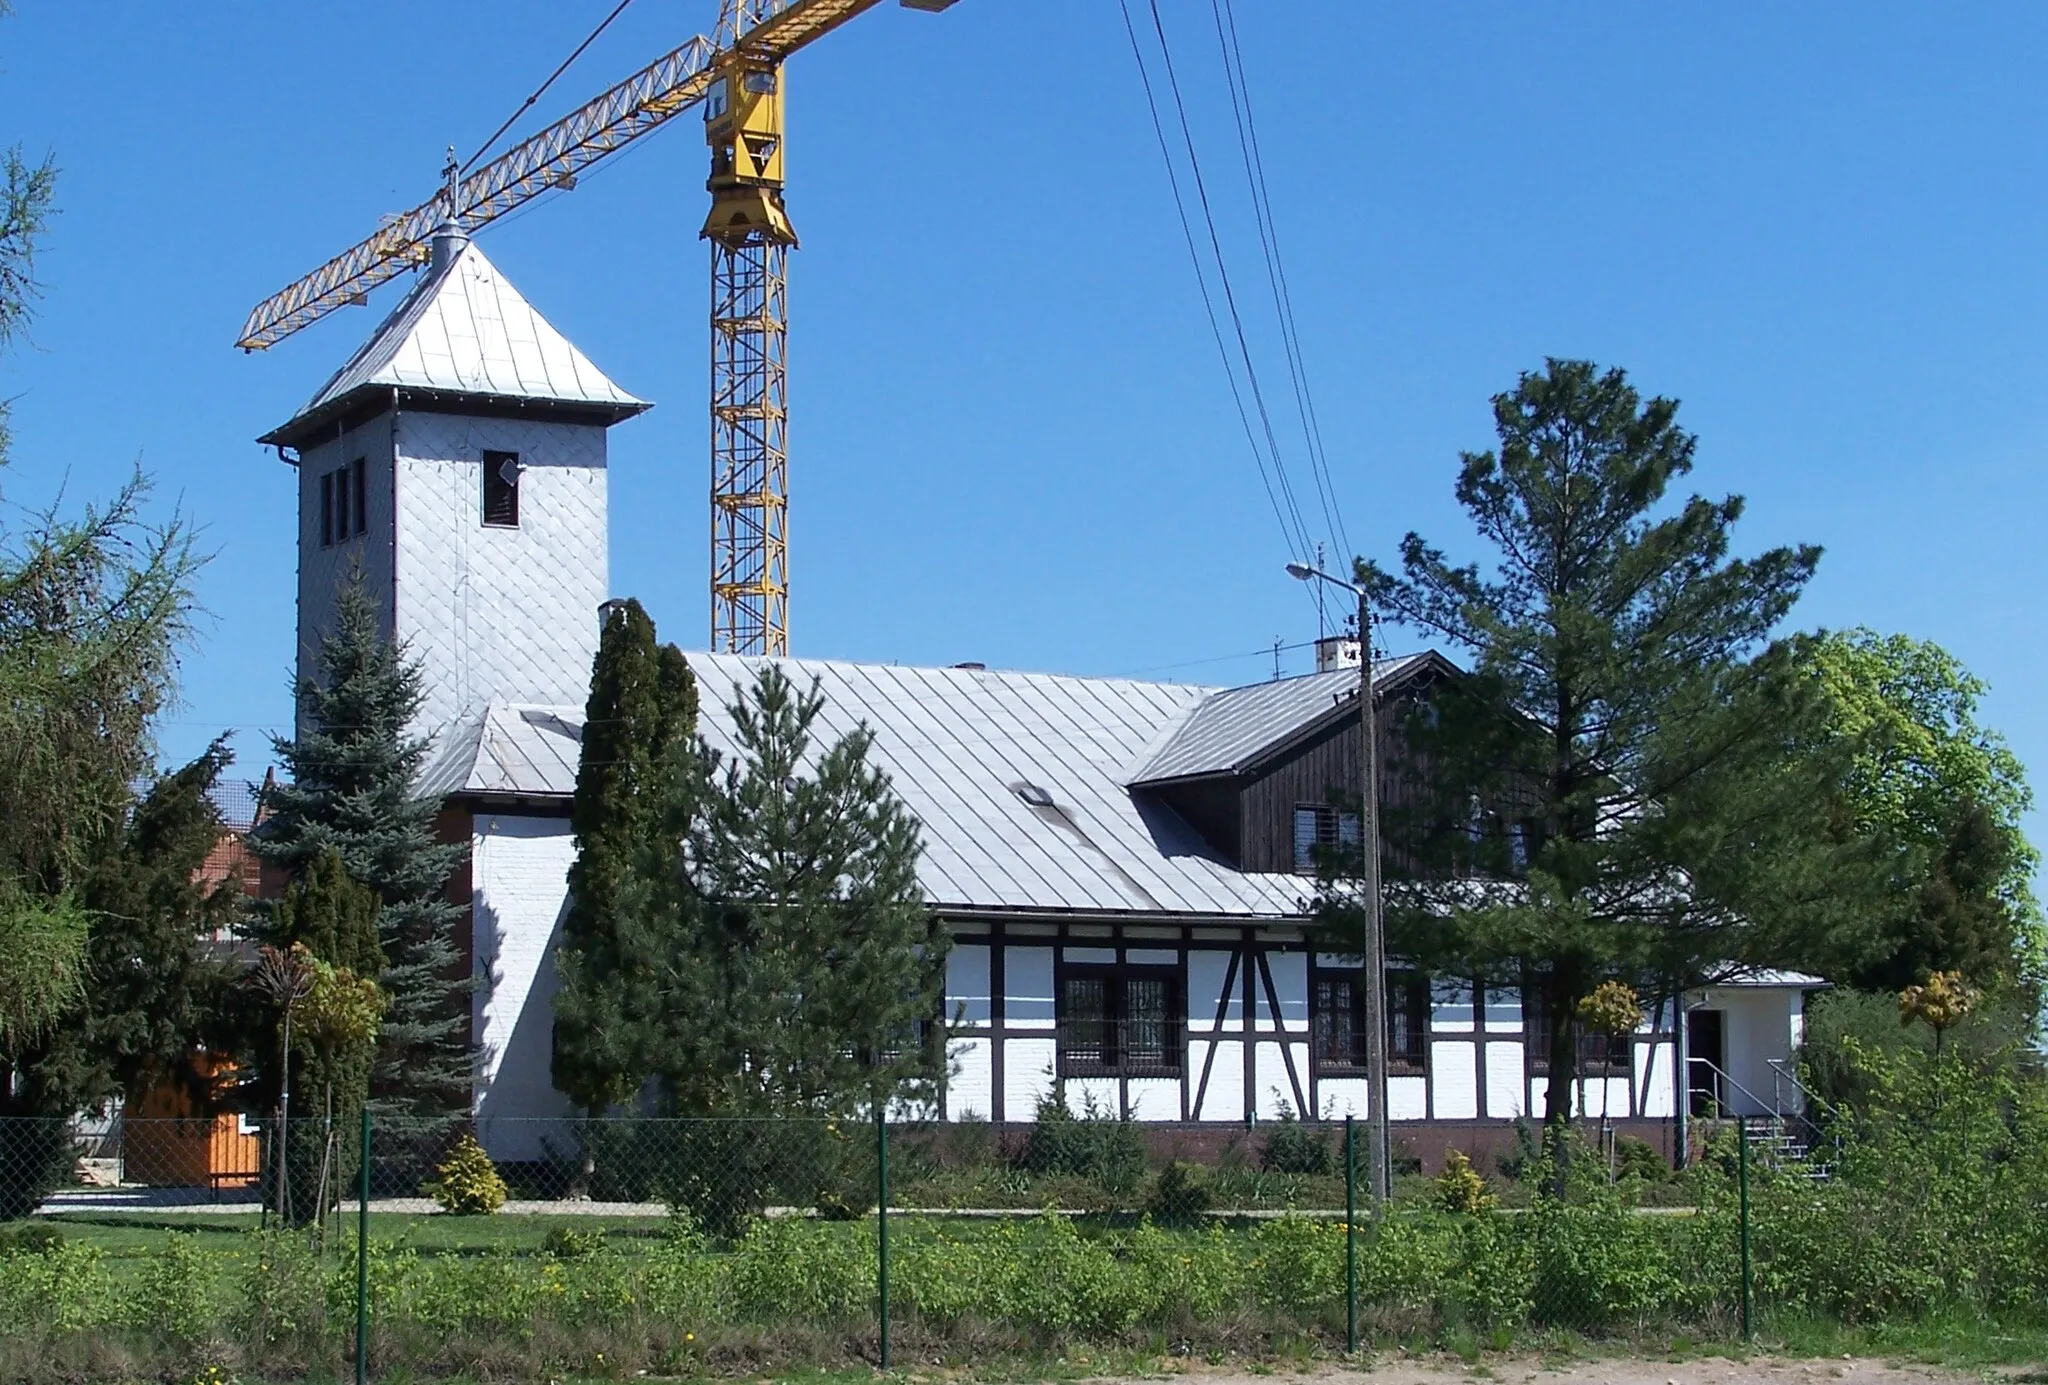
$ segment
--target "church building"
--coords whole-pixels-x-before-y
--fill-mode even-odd
[[[1147,1121],[1226,1123],[1364,1113],[1362,989],[1358,959],[1318,952],[1304,930],[1312,852],[1345,832],[1329,791],[1355,782],[1360,752],[1356,642],[1325,641],[1316,674],[1235,688],[995,671],[784,659],[790,677],[824,691],[823,741],[865,724],[880,763],[924,828],[923,891],[954,934],[945,1013],[958,1017],[942,1116],[1025,1123],[1049,1097]],[[608,587],[607,429],[647,409],[555,330],[463,234],[447,231],[408,296],[301,412],[262,439],[297,469],[299,662],[310,670],[341,584],[360,572],[393,635],[424,668],[426,697],[416,730],[433,741],[419,790],[443,800],[442,831],[471,850],[451,889],[467,908],[478,1131],[495,1157],[525,1159],[562,1146],[567,1104],[550,1086],[552,963],[574,850],[568,825],[589,676]],[[1721,984],[1662,1004],[1622,1043],[1586,1036],[1578,1109],[1672,1152],[1686,1111],[1795,1112],[1799,1096],[1783,1082],[1811,977],[1730,973]],[[1541,1115],[1548,1080],[1536,1017],[1516,993],[1396,965],[1389,971],[1390,1118],[1403,1145],[1432,1168],[1445,1150],[1507,1146],[1518,1118]],[[707,740],[731,751],[731,716],[760,660],[692,652]],[[1429,653],[1378,663],[1371,684],[1385,712],[1459,671]],[[1399,755],[1382,712],[1381,764]]]

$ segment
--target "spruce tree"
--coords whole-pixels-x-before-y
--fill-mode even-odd
[[[391,1002],[380,1033],[372,1092],[380,1102],[425,1115],[466,1111],[472,1068],[466,1000],[472,983],[462,975],[457,930],[463,911],[444,894],[450,876],[466,857],[467,843],[441,843],[434,828],[440,803],[413,790],[430,744],[408,730],[423,700],[421,670],[380,629],[376,605],[359,580],[350,580],[338,593],[333,628],[321,637],[316,672],[297,684],[301,730],[296,738],[273,738],[273,750],[290,777],[272,792],[273,813],[251,842],[260,859],[300,877],[325,851],[336,851],[351,878],[375,891],[381,902],[378,929],[385,965],[378,981]]]
[[[1402,726],[1428,776],[1409,786],[1416,810],[1391,822],[1389,867],[1423,867],[1388,889],[1389,947],[1441,976],[1518,989],[1547,1016],[1547,1119],[1561,1168],[1579,1065],[1580,1004],[1605,980],[1620,979],[1651,997],[1697,983],[1733,961],[1786,961],[1793,935],[1839,928],[1858,877],[1819,831],[1836,764],[1785,750],[1809,735],[1817,713],[1775,632],[1817,566],[1817,547],[1775,548],[1749,559],[1730,557],[1730,532],[1744,510],[1740,497],[1664,504],[1669,487],[1692,470],[1696,440],[1675,424],[1675,401],[1640,398],[1621,371],[1557,359],[1493,400],[1499,450],[1464,454],[1455,491],[1487,553],[1488,568],[1459,564],[1412,532],[1403,542],[1399,576],[1361,559],[1356,572],[1383,612],[1470,655],[1473,675]],[[1318,911],[1337,939],[1356,939],[1360,916],[1341,869],[1332,869]],[[1448,877],[1518,877],[1477,891]]]
[[[611,607],[593,666],[571,822],[578,853],[569,875],[570,896],[555,957],[560,983],[554,999],[553,1084],[593,1116],[631,1098],[657,1065],[663,1000],[655,961],[663,950],[646,910],[636,907],[635,875],[656,862],[672,862],[681,845],[675,831],[680,760],[673,751],[694,744],[698,697],[689,667],[675,646],[658,644],[654,625],[636,600]]]
[[[800,690],[772,663],[732,711],[737,754],[729,761],[700,740],[694,752],[676,747],[685,762],[685,851],[651,892],[654,929],[666,943],[657,957],[663,1026],[655,1071],[672,1111],[685,1115],[853,1115],[885,1102],[933,1100],[944,1072],[943,975],[950,938],[918,887],[921,828],[870,757],[872,737],[864,728],[819,748],[812,733],[825,701],[816,687]]]

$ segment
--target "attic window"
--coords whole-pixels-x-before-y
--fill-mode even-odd
[[[1293,858],[1295,873],[1304,875],[1315,874],[1319,855],[1341,847],[1354,848],[1359,840],[1359,820],[1357,814],[1339,810],[1329,805],[1297,805],[1294,811],[1293,828]]]
[[[1050,792],[1041,786],[1027,781],[1013,784],[1012,789],[1022,801],[1034,807],[1047,808],[1054,806],[1054,800]]]
[[[482,510],[483,524],[494,527],[519,527],[519,483],[521,468],[518,453],[486,450],[482,455],[483,487]]]

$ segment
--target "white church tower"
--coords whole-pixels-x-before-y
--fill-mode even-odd
[[[533,309],[466,236],[449,228],[435,238],[429,267],[373,336],[290,421],[261,438],[296,466],[298,491],[298,669],[312,675],[342,585],[358,573],[380,608],[383,626],[423,668],[425,700],[413,731],[433,739],[419,791],[443,799],[442,833],[472,847],[466,870],[449,888],[471,907],[467,945],[477,983],[471,1029],[478,1051],[477,1114],[551,1117],[563,1108],[549,1081],[553,949],[573,851],[566,817],[580,750],[580,729],[608,586],[607,429],[651,406],[621,389]],[[531,1158],[532,1122],[507,1122],[493,1155]]]

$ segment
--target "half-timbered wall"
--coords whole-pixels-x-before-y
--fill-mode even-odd
[[[1074,1114],[1088,1109],[1150,1121],[1267,1121],[1288,1114],[1333,1118],[1367,1113],[1365,1075],[1350,1064],[1325,1064],[1314,1050],[1316,979],[1357,976],[1356,959],[1314,953],[1299,930],[1280,926],[1243,927],[962,923],[948,964],[947,1012],[955,1031],[944,1106],[947,1119],[1034,1120],[1039,1103],[1059,1092]],[[1389,1075],[1390,1120],[1502,1120],[1543,1115],[1548,1078],[1530,1071],[1518,994],[1437,978],[1431,982],[1424,1062]],[[1174,968],[1181,1004],[1178,1075],[1063,1073],[1059,1028],[1060,978],[1068,967],[1096,973],[1115,968]],[[1676,1056],[1669,1005],[1647,1019],[1632,1046],[1628,1073],[1582,1078],[1575,1108],[1586,1117],[1669,1119],[1675,1111]]]

